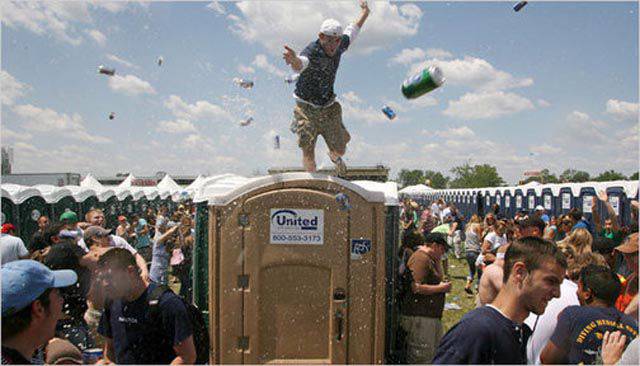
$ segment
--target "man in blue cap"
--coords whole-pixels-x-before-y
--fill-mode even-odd
[[[54,337],[57,322],[62,317],[64,301],[58,289],[76,284],[77,276],[73,270],[64,270],[52,271],[42,263],[32,260],[18,260],[4,265],[1,270],[2,286],[2,353],[1,358],[2,364],[31,364],[30,360],[36,350]]]

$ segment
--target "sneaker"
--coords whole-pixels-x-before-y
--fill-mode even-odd
[[[341,157],[339,157],[334,161],[333,159],[332,161],[335,165],[335,169],[337,177],[344,177],[347,171],[347,169],[346,165]]]

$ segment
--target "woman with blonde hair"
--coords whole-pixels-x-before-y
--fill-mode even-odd
[[[557,244],[567,244],[573,247],[576,254],[577,255],[590,252],[592,251],[591,248],[593,240],[592,236],[587,229],[579,228],[574,230],[564,239]]]

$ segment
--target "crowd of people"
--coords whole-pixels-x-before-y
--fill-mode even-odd
[[[398,297],[401,330],[397,339],[402,350],[400,361],[415,364],[638,364],[638,202],[632,201],[633,224],[623,227],[605,192],[601,192],[594,199],[591,220],[587,220],[581,211],[575,208],[558,217],[548,215],[544,207],[538,206],[532,212],[520,211],[512,218],[505,218],[496,204],[483,216],[463,217],[456,207],[440,199],[422,206],[410,199],[403,200],[400,217],[402,234],[398,257]],[[452,284],[449,278],[449,261],[466,260],[468,274],[464,290],[471,297],[475,297],[476,308],[463,315],[462,319],[443,335],[442,319],[446,296],[451,292]],[[606,214],[597,211],[602,206],[606,208]]]
[[[15,227],[10,223],[3,224],[0,245],[2,267],[2,364],[77,364],[96,363],[149,364],[193,364],[197,357],[196,331],[201,324],[195,324],[192,310],[191,259],[195,240],[194,219],[195,207],[185,202],[172,213],[164,206],[156,210],[149,207],[143,215],[119,216],[117,227],[107,228],[104,213],[99,209],[91,209],[81,221],[75,212],[67,211],[54,220],[42,215],[38,220],[38,229],[27,243],[15,235]]]

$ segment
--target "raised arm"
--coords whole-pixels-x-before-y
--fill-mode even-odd
[[[366,1],[367,0],[360,0],[360,6],[362,10],[360,16],[356,22],[355,21],[355,25],[359,28],[362,28],[370,12],[368,5]]]
[[[303,68],[303,63],[302,59],[298,57],[295,51],[288,46],[284,44],[285,52],[283,52],[283,59],[285,60],[286,64],[291,66],[292,69],[296,72],[301,72]]]
[[[602,230],[602,226],[598,209],[598,199],[595,195],[592,198],[592,218],[596,228],[596,232],[598,232],[598,233]]]
[[[600,190],[602,191],[599,191],[598,198],[603,201],[604,204],[608,214],[609,219],[613,220],[612,221],[612,226],[615,231],[619,230],[618,220],[617,219],[617,215],[611,204],[608,200],[608,196],[606,192],[604,190]]]

